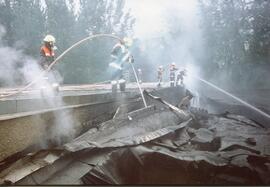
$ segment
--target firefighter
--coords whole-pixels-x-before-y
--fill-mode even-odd
[[[41,62],[40,62],[43,69],[49,68],[47,67],[53,62],[55,58],[55,54],[54,51],[56,47],[54,46],[55,44],[55,39],[52,35],[48,35],[43,39],[43,43],[44,43],[42,47],[41,48],[40,52],[41,58]]]
[[[176,75],[175,75],[177,70],[179,69],[177,67],[176,69],[176,64],[173,62],[170,66],[170,86],[173,87],[175,86],[175,79]]]
[[[159,66],[158,69],[157,74],[158,72],[158,77],[157,75],[158,81],[158,85],[156,86],[161,87],[162,82],[163,78],[163,73],[164,71],[163,66]]]
[[[134,61],[134,59],[132,55],[130,54],[129,49],[130,48],[132,44],[132,40],[128,38],[124,38],[124,39],[118,42],[113,48],[111,54],[112,62],[108,65],[113,68],[114,68],[114,71],[111,78],[112,90],[114,92],[118,91],[117,90],[117,85],[119,82],[120,89],[121,91],[125,91],[126,80],[125,79],[124,75],[128,68],[128,63],[125,62],[133,63]]]
[[[55,37],[51,35],[46,35],[44,39],[43,38],[43,43],[44,43],[40,50],[40,55],[41,57],[40,64],[43,69],[46,70],[55,59],[55,52],[54,52],[57,48],[55,45]],[[59,72],[54,69],[52,69],[50,74],[47,76],[43,78],[51,83],[51,88],[52,86],[53,90],[58,92],[59,90],[59,83],[58,85],[59,80],[61,80]],[[43,87],[42,88],[43,90]]]
[[[181,81],[180,84],[183,85],[184,76],[186,76],[186,70],[185,69],[180,71],[179,72],[177,76],[176,85],[178,86],[179,85],[179,81]]]

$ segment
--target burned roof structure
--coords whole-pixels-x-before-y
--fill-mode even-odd
[[[205,185],[270,185],[270,130],[258,123],[243,116],[227,113],[217,115],[209,114],[206,110],[193,108],[189,111],[184,111],[176,107],[181,97],[170,95],[165,95],[158,91],[146,92],[144,94],[149,104],[148,108],[134,107],[134,103],[125,103],[119,107],[112,119],[92,127],[76,138],[61,146],[26,154],[20,158],[8,163],[0,170],[0,184],[17,184],[21,185],[52,184],[172,184]]]

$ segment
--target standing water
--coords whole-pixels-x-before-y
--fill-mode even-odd
[[[209,82],[197,76],[192,76],[192,77],[197,79],[202,82],[212,87],[213,88],[214,88],[230,97],[243,104],[253,110],[268,118],[269,119],[270,119],[270,115],[269,115],[266,113],[255,107],[248,103],[233,95],[224,90]]]

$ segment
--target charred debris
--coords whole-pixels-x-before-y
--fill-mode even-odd
[[[12,160],[11,158],[1,163],[0,182],[4,184],[34,185],[39,184],[176,184],[209,185],[213,184],[224,185],[270,185],[270,130],[244,116],[228,113],[216,115],[210,114],[204,109],[193,108],[189,111],[183,111],[176,107],[179,98],[174,95],[163,95],[156,91],[149,92],[143,91],[149,105],[147,108],[142,108],[142,102],[139,98],[137,104],[128,101],[119,107],[112,119],[93,127],[70,142],[58,147],[18,156]]]

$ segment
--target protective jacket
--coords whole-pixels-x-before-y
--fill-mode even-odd
[[[55,50],[51,49],[44,45],[44,46],[41,47],[41,55],[47,57],[54,57],[55,56],[54,51]]]
[[[41,59],[41,63],[42,67],[45,67],[50,65],[50,63],[54,61],[55,55],[54,50],[50,48],[45,45],[43,46],[42,46],[40,51]]]

